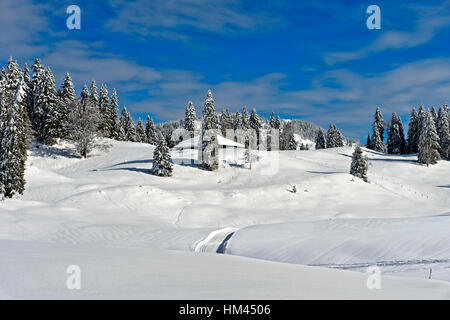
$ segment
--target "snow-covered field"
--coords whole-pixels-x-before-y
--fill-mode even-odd
[[[364,150],[370,160],[369,185],[348,175],[352,151],[350,147],[312,151],[283,151],[276,157],[273,153],[259,152],[259,161],[252,164],[252,170],[241,166],[243,154],[222,155],[223,162],[218,172],[202,171],[188,161],[196,155],[196,151],[173,151],[174,176],[169,178],[157,177],[149,174],[154,146],[136,143],[108,141],[112,146],[108,152],[97,151],[84,161],[73,154],[73,147],[65,143],[54,147],[33,148],[26,165],[27,190],[20,199],[6,200],[0,203],[0,298],[218,298],[445,298],[450,299],[450,186],[450,163],[445,161],[429,168],[416,164],[416,156],[392,156]],[[380,265],[382,273],[382,290],[368,290],[366,266]],[[79,265],[82,272],[82,289],[67,290],[67,265]],[[225,255],[214,254],[219,248]],[[428,280],[431,267],[433,280]],[[298,192],[291,192],[294,184]]]

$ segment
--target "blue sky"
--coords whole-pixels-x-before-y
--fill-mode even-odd
[[[228,0],[144,0],[62,1],[0,0],[0,64],[5,65],[10,54],[22,64],[26,62],[31,65],[36,56],[52,68],[59,86],[66,71],[71,74],[78,94],[83,84],[95,78],[98,85],[105,82],[109,89],[117,88],[120,106],[126,105],[135,118],[149,113],[158,121],[181,119],[189,100],[193,101],[199,115],[203,106],[206,90],[212,89],[218,111],[228,107],[231,111],[255,107],[261,115],[267,116],[273,110],[283,118],[299,118],[315,122],[325,127],[335,122],[347,136],[363,140],[369,131],[375,108],[380,105],[386,119],[395,110],[407,121],[411,108],[420,104],[439,107],[450,98],[450,1],[396,1],[304,1],[270,0],[250,1]],[[66,7],[73,4],[81,7],[81,30],[68,30],[66,26]],[[374,3],[381,8],[381,30],[369,30],[366,26],[366,8]]]

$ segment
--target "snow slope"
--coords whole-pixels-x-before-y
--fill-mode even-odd
[[[227,150],[221,154],[221,169],[217,172],[200,171],[191,161],[197,154],[196,150],[173,151],[174,175],[171,179],[149,175],[154,147],[144,144],[107,140],[112,145],[108,152],[95,151],[87,160],[74,156],[72,145],[64,144],[53,147],[33,148],[28,159],[26,172],[27,186],[25,194],[18,199],[9,199],[0,203],[0,241],[10,241],[2,246],[0,268],[7,264],[12,268],[0,275],[2,281],[10,277],[21,254],[5,256],[6,248],[24,240],[22,254],[34,245],[45,245],[51,251],[59,252],[58,246],[69,245],[79,248],[80,259],[89,259],[100,248],[109,247],[111,251],[144,250],[150,255],[167,255],[167,249],[214,252],[228,234],[220,232],[208,239],[212,231],[225,228],[239,228],[228,242],[226,252],[246,256],[293,263],[325,265],[367,263],[388,260],[448,259],[449,243],[444,231],[450,206],[449,163],[444,161],[428,168],[417,164],[414,156],[389,156],[365,150],[371,161],[369,172],[370,185],[354,178],[348,174],[352,149],[348,147],[315,151],[255,152],[260,160],[252,164],[252,171],[244,167],[242,150]],[[187,258],[193,269],[201,267],[201,256],[184,253],[169,253]],[[422,270],[409,273],[404,269],[393,269],[400,275],[424,276]],[[446,264],[441,272],[436,272],[436,278],[449,280]],[[247,263],[265,267],[269,262],[244,259]],[[49,257],[43,252],[27,258],[39,261]],[[213,259],[236,261],[230,254],[218,258],[214,255]],[[319,269],[324,273],[340,276],[335,270]],[[316,269],[290,266],[299,272]],[[203,272],[206,277],[216,273],[212,268]],[[210,291],[219,294],[214,284],[210,283]],[[297,193],[292,192],[292,184],[297,185]],[[282,264],[275,264],[274,269],[281,268]],[[430,280],[430,292],[435,290]],[[33,266],[33,260],[26,260]],[[24,290],[28,283],[22,283]]]
[[[0,266],[0,298],[43,299],[234,299],[396,299],[404,298],[415,299],[450,299],[449,285],[445,282],[385,277],[382,281],[380,290],[368,290],[366,286],[366,276],[358,273],[315,267],[311,267],[262,261],[239,257],[210,254],[195,254],[190,252],[154,250],[141,248],[105,247],[86,245],[68,245],[20,242],[16,241],[0,241],[0,251],[2,255]],[[66,283],[69,276],[66,272],[68,266],[76,264],[80,269],[80,290],[67,290]]]

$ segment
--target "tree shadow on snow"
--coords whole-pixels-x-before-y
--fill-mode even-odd
[[[57,148],[53,146],[48,146],[39,144],[34,146],[29,150],[32,156],[47,158],[56,158],[57,156],[61,157],[70,158],[76,158],[80,159],[81,157],[77,154],[75,150],[70,148]]]
[[[376,161],[395,162],[404,162],[413,164],[417,165],[421,165],[416,161],[418,160],[404,159],[391,159],[387,158],[383,159],[373,158],[368,158],[369,162]],[[373,153],[375,154],[389,156],[394,156],[398,157],[407,156],[411,156],[409,155],[392,155],[380,153]],[[344,157],[352,158],[352,155],[344,154],[343,153],[339,153],[339,155],[346,156]]]
[[[443,188],[450,188],[450,185],[439,185],[436,187]]]

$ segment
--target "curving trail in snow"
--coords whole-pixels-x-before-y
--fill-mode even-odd
[[[225,243],[230,239],[231,235],[235,233],[239,229],[231,227],[228,227],[213,231],[205,238],[195,244],[194,248],[194,252],[205,252],[224,253],[225,249]]]

